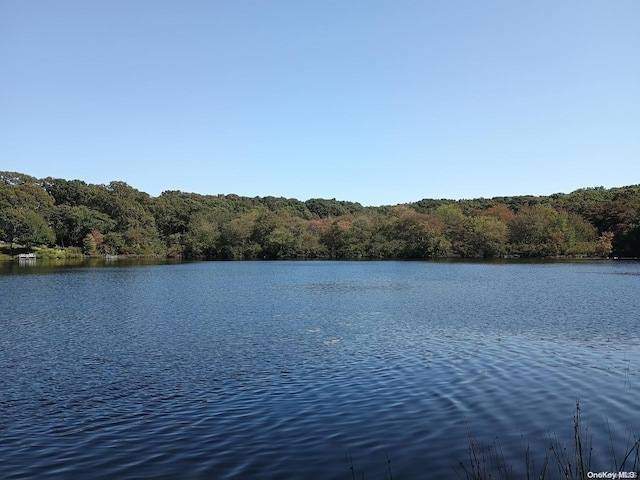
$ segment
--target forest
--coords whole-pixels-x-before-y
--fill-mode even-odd
[[[49,177],[41,179],[17,172],[0,172],[0,241],[9,255],[21,249],[55,256],[150,255],[190,259],[228,260],[317,258],[322,259],[403,259],[557,257],[640,257],[640,185],[611,188],[596,187],[545,196],[512,196],[466,200],[424,199],[413,203],[390,206],[365,207],[355,202],[316,198],[303,201],[278,197],[245,197],[232,194],[208,195],[169,190],[154,198],[119,180],[102,185]]]

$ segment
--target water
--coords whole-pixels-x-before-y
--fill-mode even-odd
[[[517,470],[524,468],[523,438],[542,459],[550,433],[571,445],[576,398],[593,437],[595,464],[610,466],[611,440],[623,450],[630,428],[640,429],[640,307],[640,263],[604,262],[512,264],[392,262],[251,262],[49,268],[4,264],[0,279],[0,478],[163,478],[350,479],[352,464],[358,478],[381,479],[388,475],[388,456],[393,478],[465,478],[457,463],[468,459],[469,431],[480,441],[490,442],[499,435],[505,458]]]

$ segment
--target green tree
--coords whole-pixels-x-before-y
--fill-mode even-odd
[[[506,247],[508,239],[508,226],[501,220],[492,216],[475,216],[467,219],[465,227],[464,252],[466,257],[481,257],[488,258],[505,256],[506,251]]]
[[[555,248],[557,242],[557,238],[549,239],[549,227],[553,218],[558,215],[557,211],[551,207],[539,205],[522,207],[510,223],[509,228],[510,241],[516,253],[525,256],[545,256],[558,254]]]
[[[41,215],[34,211],[21,208],[9,208],[0,211],[0,231],[3,235],[6,241],[10,242],[10,250],[13,250],[13,243],[19,243],[30,249],[33,245],[47,245],[53,242],[54,238],[53,232],[45,220]]]
[[[350,245],[349,233],[353,219],[349,214],[332,220],[328,228],[323,232],[322,241],[326,248],[330,258],[349,258],[349,243]]]
[[[97,248],[97,243],[94,237],[90,232],[85,237],[83,241],[83,253],[90,255],[95,255],[98,253]]]
[[[87,234],[94,230],[101,232],[108,232],[114,230],[116,225],[114,221],[107,215],[83,205],[76,206],[62,205],[56,205],[52,210],[51,217],[55,232],[56,237],[62,247],[69,246],[81,246]]]
[[[265,244],[265,252],[269,257],[276,258],[286,258],[296,256],[296,246],[297,244],[296,237],[289,227],[282,225],[272,230],[267,236]]]
[[[514,251],[524,256],[547,256],[570,255],[574,256],[593,255],[598,247],[597,233],[595,228],[578,215],[564,211],[559,212],[552,207],[540,205],[535,205],[530,207],[525,207],[520,210],[509,225],[510,240]],[[601,242],[600,251],[602,251],[603,244]]]
[[[157,228],[165,238],[176,233],[185,234],[192,217],[195,213],[205,210],[204,198],[198,195],[184,193],[179,191],[164,191],[153,203],[152,208]]]
[[[131,187],[124,182],[112,182],[106,187],[107,195],[102,211],[111,217],[115,223],[115,231],[122,234],[125,241],[124,253],[137,254],[150,254],[166,252],[166,246],[162,245],[156,226],[155,219],[151,210],[153,202],[150,196]]]
[[[99,203],[99,199],[106,191],[104,186],[89,185],[80,180],[67,180],[48,177],[39,182],[41,186],[49,195],[53,197],[57,205],[80,206],[84,206],[90,208]]]
[[[250,211],[232,219],[221,226],[220,246],[222,255],[226,258],[235,259],[249,259],[256,258],[261,248],[256,242],[252,241],[252,237],[258,213],[257,211]]]
[[[30,176],[13,172],[0,172],[0,212],[5,211],[31,211],[36,213],[47,222],[50,212],[55,200],[39,185],[38,180]],[[5,222],[10,215],[7,212]]]
[[[217,257],[218,250],[217,243],[220,236],[219,230],[216,224],[206,217],[202,215],[197,215],[191,219],[188,231],[184,236],[185,254],[191,258],[202,258],[213,259]]]
[[[464,214],[459,206],[451,204],[444,204],[437,207],[434,212],[435,217],[441,221],[444,226],[444,236],[451,246],[451,251],[454,256],[464,256],[465,252],[465,248],[464,244],[465,238],[467,217]]]
[[[389,251],[392,256],[427,259],[428,258],[436,258],[451,255],[451,243],[444,237],[445,225],[437,216],[425,213],[419,213],[407,206],[398,206],[393,208],[387,217],[387,223],[385,230],[388,241],[387,245],[395,247],[395,252]]]
[[[116,255],[120,254],[125,253],[125,239],[121,233],[113,232],[108,233],[104,234],[103,241],[103,247],[106,254]]]

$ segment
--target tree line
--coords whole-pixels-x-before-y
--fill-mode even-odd
[[[389,258],[403,259],[533,257],[640,257],[640,185],[606,189],[602,187],[580,189],[571,193],[546,196],[517,196],[467,200],[425,199],[414,203],[391,206],[365,207],[358,203],[331,199],[300,200],[272,197],[246,197],[235,195],[205,195],[168,190],[155,198],[120,181],[102,185],[48,177],[41,179],[17,172],[0,172],[0,241],[25,247],[45,246],[92,255],[106,254],[161,255],[170,257],[220,259],[249,259],[328,258],[332,259]]]

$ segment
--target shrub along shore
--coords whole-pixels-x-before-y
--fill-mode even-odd
[[[38,179],[22,173],[0,171],[0,241],[6,242],[2,252],[11,259],[16,244],[28,252],[39,246],[41,258],[64,258],[89,255],[149,255],[186,258],[226,259],[280,259],[303,258],[336,259],[394,259],[556,257],[580,258],[640,256],[640,185],[606,189],[602,187],[581,189],[567,194],[484,198],[468,200],[426,199],[403,205],[367,207],[355,202],[326,199],[301,200],[272,197],[246,197],[235,195],[205,195],[168,190],[155,198],[118,180],[102,186],[81,181],[50,178]]]

